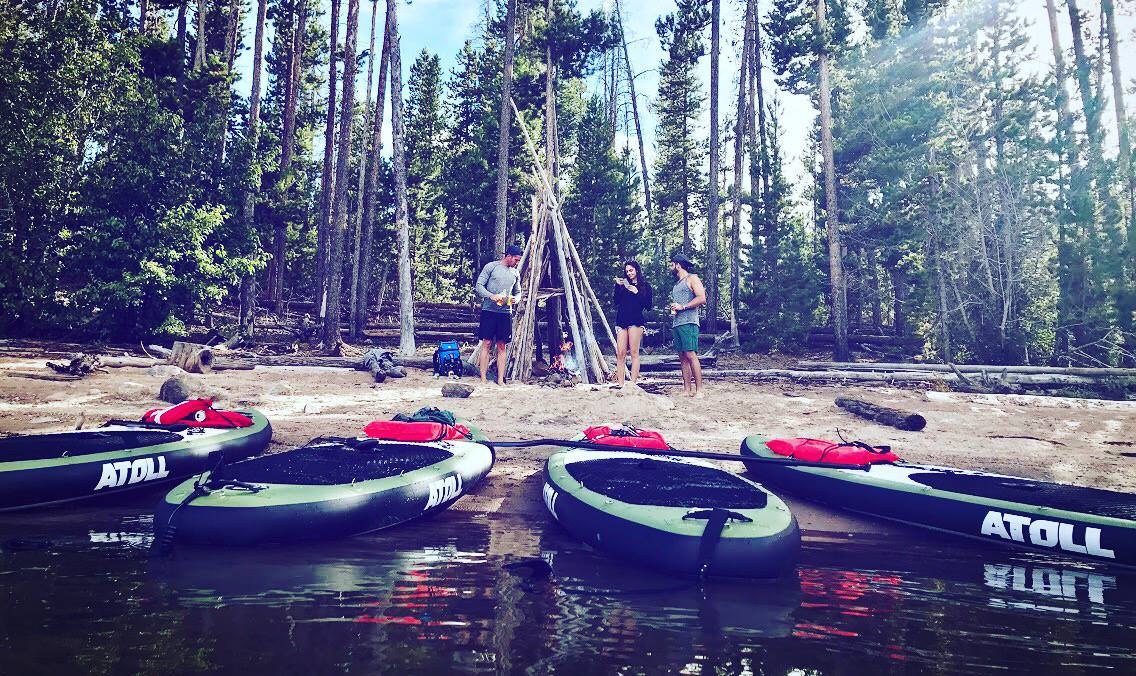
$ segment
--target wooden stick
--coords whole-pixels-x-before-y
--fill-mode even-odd
[[[510,103],[522,131],[526,146],[531,155],[537,170],[537,174],[540,179],[544,189],[545,198],[553,210],[559,212],[559,205],[557,201],[549,179],[544,173],[540,165],[540,159],[524,119],[516,105],[514,100],[510,99]],[[577,362],[581,369],[582,382],[586,384],[590,382],[588,377],[583,348],[580,342],[580,334],[575,301],[569,281],[565,278],[565,291],[568,308],[569,320]],[[564,246],[559,228],[554,227],[553,231],[557,245],[557,257],[562,276],[566,277],[567,267]]]

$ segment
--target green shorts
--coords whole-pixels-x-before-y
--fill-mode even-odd
[[[697,352],[698,348],[699,330],[698,324],[693,323],[677,325],[672,328],[673,346],[676,352]]]

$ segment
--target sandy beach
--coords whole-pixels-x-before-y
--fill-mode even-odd
[[[1057,398],[1019,395],[982,395],[877,387],[806,386],[790,383],[756,385],[711,381],[702,399],[686,399],[677,385],[658,386],[663,394],[650,394],[638,388],[611,389],[605,386],[549,387],[525,384],[479,385],[468,399],[443,398],[440,380],[413,368],[406,378],[374,384],[368,374],[345,369],[312,367],[258,367],[254,370],[187,375],[170,366],[110,369],[70,383],[36,380],[11,375],[43,367],[43,362],[26,358],[0,359],[0,432],[5,435],[56,431],[98,425],[109,418],[136,418],[145,410],[164,405],[156,399],[161,383],[175,373],[194,383],[197,394],[214,397],[220,407],[257,407],[270,418],[275,432],[269,453],[292,448],[320,435],[346,436],[360,433],[365,423],[429,405],[449,409],[480,427],[490,439],[568,438],[589,425],[624,422],[661,431],[672,446],[692,450],[734,453],[745,435],[760,433],[777,437],[845,438],[890,445],[905,460],[993,471],[1120,491],[1136,492],[1136,402]],[[484,485],[454,506],[464,511],[543,517],[539,475],[551,448],[504,449]],[[855,417],[833,405],[836,396],[849,396],[924,414],[929,424],[922,432],[904,432]],[[793,503],[805,534],[884,529],[877,523]]]

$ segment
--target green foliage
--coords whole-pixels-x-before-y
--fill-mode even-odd
[[[596,96],[589,99],[578,135],[578,150],[571,174],[572,188],[564,202],[564,215],[593,284],[603,288],[604,281],[619,275],[624,261],[638,256],[641,237],[637,199],[638,187],[630,154],[614,150],[614,132],[608,121],[603,102]]]
[[[228,258],[223,247],[210,243],[211,237],[222,225],[225,215],[220,207],[205,208],[182,205],[162,214],[154,221],[129,220],[111,217],[79,230],[72,239],[70,261],[89,274],[87,282],[71,295],[71,303],[76,316],[76,327],[97,337],[121,339],[141,335],[184,335],[186,325],[208,307],[220,302],[226,294],[226,287],[235,284],[241,273],[255,270],[257,261]]]
[[[458,239],[445,215],[441,181],[448,140],[442,114],[440,64],[438,57],[423,50],[411,67],[408,83],[409,92],[406,105],[406,142],[407,186],[414,290],[417,300],[458,301],[455,285],[458,262]]]
[[[769,200],[765,203],[760,192],[755,191],[750,200],[753,227],[742,270],[741,287],[741,320],[750,331],[746,341],[751,349],[783,349],[804,343],[821,297],[821,279],[811,257],[816,248],[802,215],[793,203],[791,186],[785,180],[780,142],[780,114],[775,105],[767,113],[769,170],[767,175]],[[760,169],[755,161],[752,176],[752,185],[758,186]]]
[[[703,99],[696,68],[705,48],[702,32],[709,19],[708,9],[701,0],[679,0],[677,12],[656,21],[656,29],[666,54],[660,73],[658,97],[655,107],[657,126],[654,192],[657,212],[649,245],[656,259],[647,268],[653,284],[661,284],[668,279],[662,272],[671,251],[681,248],[689,254],[695,250],[692,229],[705,213],[703,206],[707,199],[708,182],[702,166],[708,146],[698,133]]]

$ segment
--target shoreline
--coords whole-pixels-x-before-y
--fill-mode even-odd
[[[323,367],[258,367],[254,370],[188,375],[173,367],[114,369],[65,383],[14,377],[8,372],[43,363],[23,357],[0,358],[0,435],[27,434],[96,426],[111,418],[135,418],[146,410],[166,405],[155,399],[162,382],[175,372],[194,385],[194,395],[213,396],[222,407],[257,407],[271,419],[275,435],[268,452],[282,451],[323,435],[359,435],[365,423],[430,406],[447,409],[478,426],[492,440],[515,440],[540,437],[570,437],[589,425],[625,422],[660,431],[671,445],[691,450],[733,453],[748,434],[857,439],[890,446],[907,461],[997,472],[1109,490],[1136,492],[1136,402],[1087,399],[1059,399],[1026,395],[963,394],[881,386],[842,387],[776,383],[709,382],[703,400],[683,397],[677,385],[654,381],[668,394],[650,394],[638,388],[609,389],[601,386],[551,387],[523,384],[482,386],[469,376],[460,381],[476,387],[469,399],[446,399],[439,392],[446,381],[412,368],[407,377],[374,384],[368,373]],[[555,449],[543,447],[505,451],[477,491],[452,506],[457,510],[488,515],[506,514],[529,518],[545,517],[539,486],[545,458]],[[804,532],[888,533],[897,528],[875,520],[842,514],[788,498]],[[834,406],[836,396],[851,396],[923,414],[929,423],[922,432],[904,432],[856,417]]]

